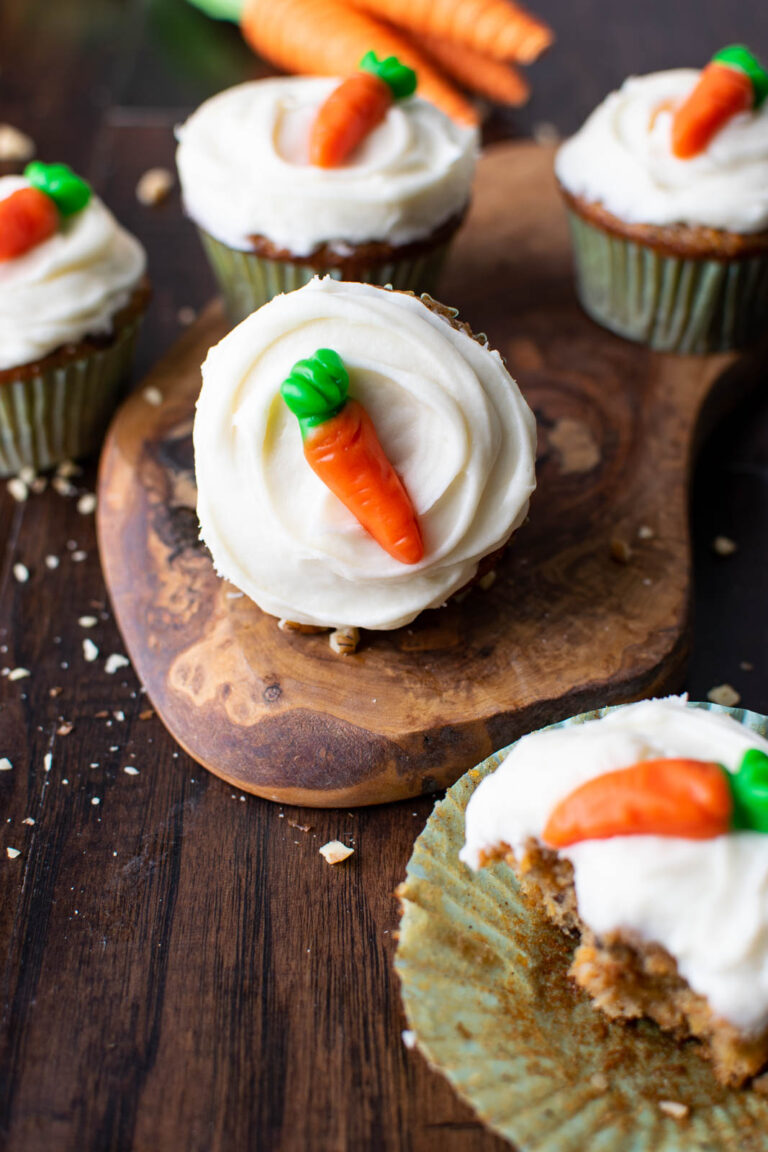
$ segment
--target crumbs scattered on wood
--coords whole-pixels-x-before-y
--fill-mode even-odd
[[[79,514],[86,515],[92,514],[95,510],[97,505],[97,497],[95,493],[87,492],[80,496],[77,502],[77,510]]]
[[[308,832],[312,830],[313,825],[303,824],[294,821],[288,820],[288,824],[292,827],[303,832]]]
[[[152,406],[158,407],[162,405],[164,400],[162,392],[156,386],[149,386],[144,388],[142,394],[146,402]]]
[[[0,771],[9,771],[13,769],[13,765],[9,758],[3,756],[0,760]]]
[[[18,562],[13,565],[13,575],[17,582],[22,583],[28,582],[30,574],[29,569],[22,563]]]
[[[17,858],[20,854],[20,850],[13,847],[8,846],[6,849],[6,854],[9,859],[13,859]]]
[[[708,691],[707,696],[708,700],[719,705],[727,707],[734,707],[739,704],[741,697],[739,692],[730,684],[725,683],[714,687]]]
[[[26,484],[18,477],[14,477],[7,481],[7,490],[14,500],[21,503],[27,500],[29,492]]]
[[[334,865],[344,861],[353,854],[354,850],[337,840],[333,840],[319,848],[319,852],[328,864]]]
[[[44,562],[47,568],[51,570],[55,570],[59,567],[60,561],[59,557],[55,555],[50,554],[46,556]]]
[[[67,736],[72,732],[73,728],[73,723],[64,723],[58,726],[56,730],[57,735],[62,736]]]
[[[690,1112],[689,1106],[680,1102],[674,1101],[668,1101],[659,1101],[658,1107],[661,1112],[677,1120],[681,1120],[687,1117]]]
[[[0,161],[21,164],[31,159],[35,155],[36,147],[33,138],[11,125],[3,122],[0,126]]]
[[[612,537],[609,548],[611,559],[618,564],[628,565],[632,557],[632,549],[626,540],[620,537]]]
[[[105,663],[105,670],[108,674],[112,675],[120,669],[129,666],[130,662],[126,657],[120,654],[111,654],[107,659]]]
[[[717,535],[712,542],[712,549],[719,556],[724,557],[731,556],[738,550],[738,546],[735,541],[728,537],[723,535]]]
[[[95,661],[99,655],[99,649],[90,638],[85,638],[82,642],[83,654],[86,661],[91,662]]]
[[[169,169],[162,167],[149,168],[143,173],[136,186],[136,197],[143,206],[153,207],[159,205],[167,198],[175,183],[174,177]]]
[[[29,670],[23,667],[17,667],[8,672],[8,679],[11,681],[16,681],[30,676],[31,674]]]

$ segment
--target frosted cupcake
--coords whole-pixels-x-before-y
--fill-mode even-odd
[[[363,73],[346,81],[321,78],[281,78],[243,84],[219,94],[201,106],[178,130],[177,162],[186,211],[197,226],[233,319],[240,320],[280,292],[296,289],[317,274],[432,292],[450,242],[467,209],[478,150],[477,130],[456,124],[435,106],[411,95],[416,76],[391,59],[370,64],[369,80],[384,86],[377,123],[367,119],[362,137],[351,136],[348,151],[319,154],[315,140],[320,110]]]
[[[494,856],[505,855],[518,874],[525,895],[562,929],[579,937],[569,974],[608,1016],[621,1019],[648,1017],[680,1039],[694,1036],[722,1084],[739,1085],[762,1069],[768,1055],[768,741],[727,715],[687,705],[683,698],[667,698],[616,708],[600,719],[542,730],[520,740],[495,772],[481,783],[468,804],[463,860],[475,869]]]
[[[118,399],[130,365],[137,329],[148,298],[144,250],[117,222],[88,186],[65,166],[32,163],[22,176],[0,177],[0,475],[10,475],[25,467],[44,469],[64,459],[85,455],[97,448]]]
[[[568,211],[574,245],[578,293],[585,310],[600,323],[620,335],[668,351],[699,353],[726,350],[758,337],[768,325],[768,76],[748,50],[735,46],[719,53],[703,71],[680,69],[630,79],[600,105],[577,134],[563,145],[556,158],[556,172]]]
[[[423,610],[439,606],[476,576],[483,560],[501,549],[524,518],[534,486],[535,428],[532,414],[499,357],[447,314],[410,294],[324,278],[270,302],[237,327],[207,355],[195,421],[194,438],[200,529],[219,573],[241,589],[265,612],[300,625],[327,628],[393,629],[409,623]]]

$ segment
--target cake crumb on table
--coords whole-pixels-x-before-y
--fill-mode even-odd
[[[99,649],[90,638],[85,638],[82,642],[83,654],[86,661],[91,662],[95,661],[99,655]]]
[[[9,758],[3,756],[0,760],[0,771],[9,771],[13,769],[13,765]]]
[[[13,847],[6,847],[6,854],[9,859],[13,859],[17,858],[20,854],[20,850]]]
[[[637,534],[638,538],[642,540],[649,540],[654,538],[655,533],[652,527],[646,524],[643,524],[639,526]]]
[[[35,141],[28,135],[11,125],[3,122],[0,126],[0,161],[6,162],[21,163],[28,161],[34,156],[36,149]]]
[[[142,394],[146,402],[153,406],[160,407],[163,403],[164,398],[160,389],[154,386],[149,386],[144,388]]]
[[[624,565],[628,564],[632,557],[632,550],[627,541],[620,537],[612,537],[609,548],[611,559],[615,562]]]
[[[359,642],[359,629],[352,626],[337,629],[331,632],[329,639],[329,645],[334,652],[340,655],[345,656],[353,654],[357,649]]]
[[[111,675],[115,673],[121,668],[129,666],[130,662],[126,657],[120,654],[111,654],[107,659],[105,663],[105,671]]]
[[[352,855],[355,850],[334,839],[319,848],[319,852],[323,857],[327,863],[333,865],[342,862]]]
[[[401,1036],[403,1045],[410,1050],[416,1047],[416,1034],[414,1030],[406,1029],[402,1031]]]
[[[717,535],[712,542],[712,549],[718,556],[725,557],[734,554],[738,549],[737,543],[725,535]]]
[[[681,1120],[685,1118],[690,1114],[690,1107],[680,1102],[672,1101],[660,1101],[658,1105],[660,1111],[674,1119]]]
[[[95,493],[88,492],[80,496],[77,502],[77,512],[85,516],[91,514],[95,511],[97,503],[97,497]]]
[[[589,1080],[590,1085],[595,1091],[603,1093],[607,1091],[609,1087],[609,1081],[607,1077],[604,1073],[594,1073]]]
[[[24,481],[19,477],[13,477],[7,481],[7,490],[14,500],[18,502],[23,502],[27,500],[28,496],[28,487]]]
[[[30,573],[28,567],[22,563],[18,562],[13,565],[13,575],[17,582],[22,583],[26,583],[29,579]]]
[[[741,699],[740,693],[730,684],[724,683],[710,689],[707,694],[707,699],[716,704],[727,707],[734,707],[738,705]]]
[[[31,674],[29,670],[23,667],[18,667],[11,670],[8,674],[9,681],[16,681],[30,676]]]
[[[165,200],[173,187],[175,182],[173,174],[167,168],[158,167],[149,169],[143,173],[136,186],[136,197],[140,203],[146,206],[157,206]]]

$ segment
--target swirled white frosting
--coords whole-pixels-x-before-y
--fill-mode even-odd
[[[144,273],[146,262],[145,253],[139,242],[123,229],[100,200],[93,195],[87,206],[80,212],[63,220],[57,233],[20,257],[0,262],[0,369],[12,368],[38,360],[64,344],[75,343],[87,336],[111,333],[113,315],[124,306]],[[0,201],[29,183],[21,177],[9,176],[0,179]]]
[[[561,184],[572,194],[603,205],[609,212],[628,223],[703,226],[738,233],[752,233],[768,229],[768,101],[757,111],[735,117],[716,135],[706,150],[692,159],[680,160],[671,151],[672,109],[655,112],[668,101],[675,105],[683,101],[697,83],[699,71],[680,69],[631,78],[599,105],[579,131],[560,148],[556,160],[556,173]]]
[[[308,163],[309,131],[317,108],[340,81],[332,79],[291,77],[251,82],[229,89],[206,101],[178,130],[177,162],[186,211],[201,228],[231,247],[248,250],[251,236],[260,235],[297,256],[305,256],[324,243],[346,246],[379,240],[398,246],[424,237],[467,205],[478,151],[477,130],[459,126],[433,105],[416,97],[395,105],[348,161],[338,168],[322,169]]]
[[[533,416],[499,356],[449,324],[414,297],[361,284],[341,283],[325,278],[271,301],[244,321],[210,351],[205,364],[194,429],[199,521],[217,570],[269,613],[306,624],[392,629],[408,623],[423,609],[438,606],[475,575],[480,558],[502,545],[525,516],[534,485],[535,426]],[[362,402],[372,418],[385,452],[404,482],[420,520],[425,546],[424,559],[416,565],[404,565],[387,554],[313,472],[304,458],[299,424],[280,397],[279,387],[297,360],[310,356],[320,347],[335,348],[350,373],[350,395]]]
[[[747,1032],[768,1026],[768,834],[740,832],[700,841],[652,836],[629,836],[582,842],[559,852],[572,862],[580,917],[599,935],[621,929],[662,945],[677,961],[678,969],[693,989],[707,998],[714,1012]],[[594,722],[536,732],[520,740],[496,772],[482,782],[470,800],[466,815],[466,842],[460,857],[472,867],[478,867],[480,856],[504,842],[520,853],[529,838],[540,839],[551,811],[568,793],[595,776],[647,759],[678,756],[718,762],[734,772],[748,747],[768,752],[768,742],[726,715],[690,707],[683,698],[672,697],[625,706]]]

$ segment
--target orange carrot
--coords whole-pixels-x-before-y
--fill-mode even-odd
[[[553,810],[542,835],[543,842],[555,848],[562,848],[581,841],[627,835],[653,835],[701,839],[712,838],[727,832],[730,826],[733,803],[726,771],[716,763],[685,759],[659,759],[646,761],[592,778],[565,797]]]
[[[753,108],[754,94],[752,80],[743,70],[713,60],[703,70],[696,86],[685,101],[679,106],[673,118],[672,131],[672,151],[679,159],[689,159],[704,151],[714,137],[732,117]]]
[[[326,168],[335,167],[343,163],[368,134],[382,121],[393,102],[391,91],[385,82],[371,72],[361,71],[344,80],[329,96],[320,108],[311,128],[309,157],[312,164]]]
[[[435,104],[459,123],[476,124],[477,116],[472,106],[426,57],[406,38],[365,13],[355,9],[345,0],[246,0],[241,17],[241,31],[253,50],[285,71],[328,76],[347,76],[355,71],[362,56],[371,49],[380,57],[395,56],[418,73],[418,95]]]
[[[45,193],[34,187],[23,187],[0,201],[0,262],[18,257],[48,238],[56,232],[59,226],[59,215],[55,202]]]
[[[552,43],[553,35],[547,26],[510,0],[351,0],[354,4],[381,19],[390,22],[419,35],[432,35],[467,47],[491,58],[531,63]]]
[[[511,65],[475,51],[467,47],[439,37],[424,35],[419,38],[419,43],[443,70],[463,87],[496,102],[518,106],[526,102],[530,93],[529,84],[520,71]]]
[[[300,422],[306,460],[323,482],[353,514],[361,525],[385,551],[403,564],[416,564],[423,558],[424,550],[419,523],[408,493],[384,452],[369,415],[358,402],[347,398],[349,378],[341,358],[331,349],[320,349],[311,358],[297,362],[281,387],[281,396]]]

